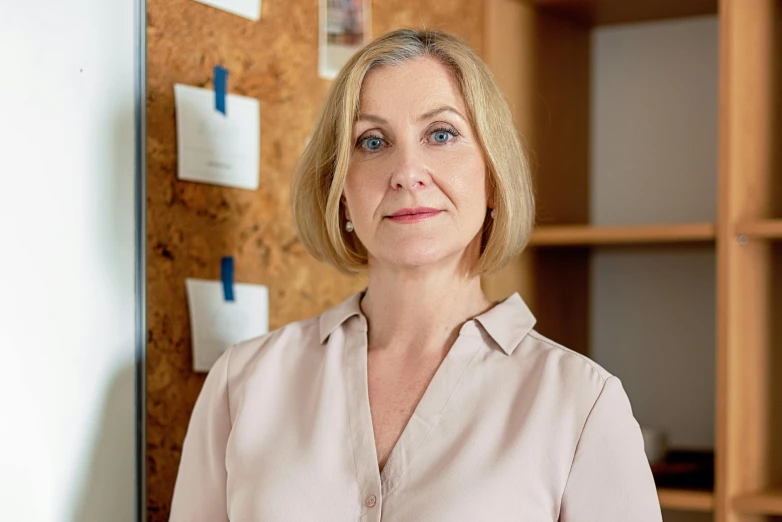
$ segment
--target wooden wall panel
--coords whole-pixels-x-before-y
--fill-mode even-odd
[[[311,259],[298,242],[291,223],[289,188],[291,174],[330,83],[317,77],[318,0],[263,0],[262,20],[253,22],[190,0],[149,0],[147,4],[148,71],[147,88],[148,246],[147,449],[147,502],[149,522],[167,521],[182,444],[192,408],[203,383],[204,375],[192,373],[190,329],[184,282],[187,277],[218,279],[221,256],[234,255],[236,281],[264,284],[269,287],[272,329],[321,312],[364,286],[362,278],[349,278]],[[251,191],[178,181],[173,85],[179,83],[212,88],[212,70],[216,63],[229,69],[228,92],[259,98],[261,109],[261,158],[259,190]],[[445,30],[463,37],[482,53],[483,29],[483,5],[482,1],[419,2],[415,0],[373,1],[373,35],[401,27],[425,27]]]

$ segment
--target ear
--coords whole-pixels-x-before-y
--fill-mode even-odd
[[[488,209],[494,209],[495,203],[495,188],[494,183],[488,168],[486,170],[486,182],[487,204]]]
[[[342,205],[345,211],[345,216],[348,221],[351,219],[350,216],[349,209],[348,207],[346,198],[343,191],[343,193],[340,199]]]

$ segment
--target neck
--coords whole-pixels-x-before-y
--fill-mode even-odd
[[[448,350],[456,338],[463,323],[489,309],[491,304],[484,295],[480,285],[480,276],[461,274],[457,269],[431,268],[397,269],[372,266],[370,261],[368,289],[361,303],[361,307],[368,320],[369,328],[368,337],[369,349],[400,357],[441,356]]]

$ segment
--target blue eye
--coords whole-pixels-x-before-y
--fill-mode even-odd
[[[375,138],[371,138],[365,141],[366,147],[370,150],[377,150],[381,147],[382,143],[381,139]]]
[[[359,146],[368,151],[377,151],[382,147],[383,143],[383,139],[379,137],[373,136],[369,136],[359,140],[358,145]]]
[[[443,144],[448,142],[459,134],[454,129],[446,128],[440,128],[433,131],[431,135],[434,141],[439,144]]]

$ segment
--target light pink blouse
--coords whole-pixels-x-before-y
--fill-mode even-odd
[[[439,368],[380,474],[370,414],[367,378],[367,322],[359,307],[360,293],[317,317],[294,323],[263,336],[232,347],[213,366],[196,403],[185,440],[171,510],[171,522],[375,522],[506,522],[662,522],[659,503],[639,428],[620,380],[586,357],[550,341],[533,330],[535,318],[517,293],[465,325]]]

